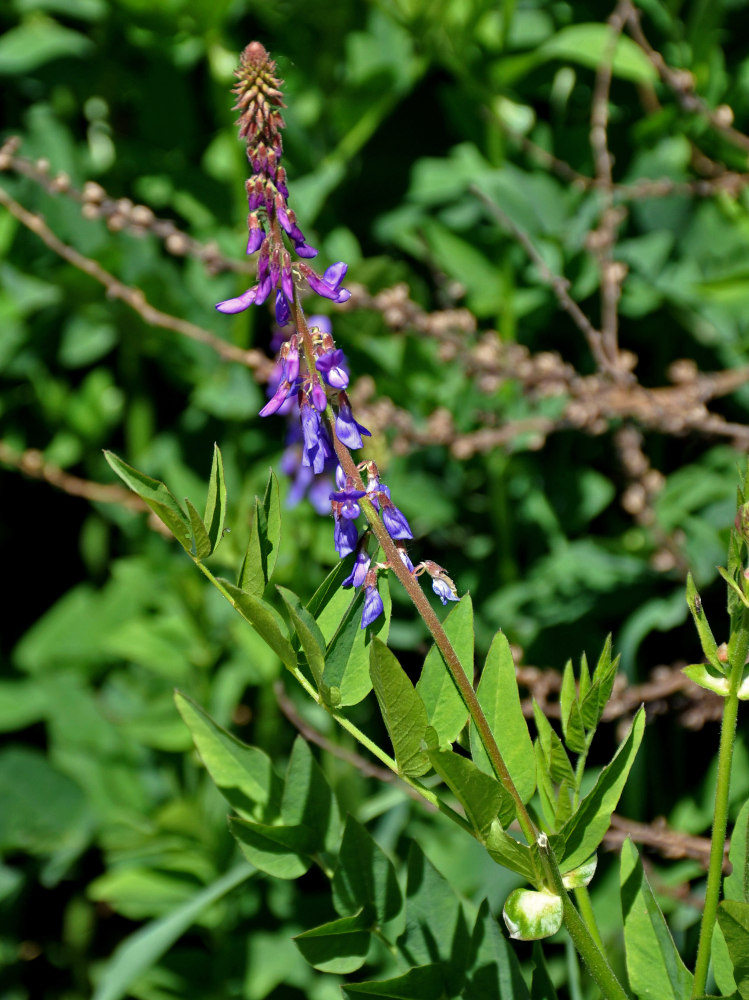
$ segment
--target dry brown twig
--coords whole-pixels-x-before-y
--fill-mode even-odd
[[[644,33],[641,23],[641,13],[631,0],[622,0],[621,5],[627,26],[633,38],[646,54],[662,81],[670,88],[683,110],[699,115],[707,121],[713,129],[742,150],[749,152],[749,136],[739,131],[733,126],[734,116],[733,110],[725,104],[713,109],[694,92],[695,78],[689,70],[671,68],[661,53],[653,48]]]

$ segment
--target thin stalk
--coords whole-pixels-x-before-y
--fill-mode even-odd
[[[692,994],[693,998],[705,994],[710,957],[713,931],[718,909],[727,823],[731,770],[739,701],[738,692],[749,647],[749,611],[743,609],[739,613],[737,627],[732,633],[729,645],[729,660],[731,667],[729,682],[729,692],[725,700],[721,729],[714,814],[705,901],[701,923]]]
[[[438,618],[417,582],[405,566],[395,545],[371,502],[362,497],[360,505],[387,559],[391,569],[408,594],[425,623],[441,653],[481,738],[497,778],[514,799],[519,824],[528,843],[533,844],[536,838],[536,831],[529,814],[513,782],[489,725],[466,673]],[[359,490],[365,488],[349,450],[338,440],[329,406],[327,416],[332,440],[341,468]],[[302,338],[304,354],[310,374],[315,373],[313,346],[311,336],[300,303],[295,299],[292,308],[295,325]]]
[[[604,945],[598,928],[589,893],[586,886],[581,886],[573,890],[580,914],[597,946],[602,952],[604,949]]]
[[[539,853],[547,873],[550,887],[561,897],[563,908],[563,918],[566,929],[577,951],[582,958],[590,974],[598,986],[605,1000],[630,1000],[626,992],[608,963],[603,949],[596,941],[575,907],[563,883],[560,871],[546,835],[541,833],[537,842]]]

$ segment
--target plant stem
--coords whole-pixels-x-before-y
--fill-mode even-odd
[[[710,958],[712,938],[719,900],[726,833],[732,759],[738,711],[738,692],[749,647],[749,611],[742,608],[737,616],[736,626],[732,631],[729,646],[729,660],[731,667],[729,682],[729,692],[725,700],[721,728],[714,814],[705,901],[701,923],[692,994],[693,999],[705,993]]]
[[[515,801],[517,818],[528,844],[534,844],[536,837],[536,831],[529,814],[512,780],[492,732],[466,673],[438,618],[417,582],[405,566],[396,547],[372,503],[365,498],[361,498],[360,505],[375,535],[387,558],[390,568],[401,583],[430,631],[476,727],[498,779]],[[327,417],[332,440],[341,468],[359,490],[365,488],[355,463],[348,449],[337,437],[331,410],[328,406]],[[308,368],[311,374],[315,372],[312,340],[300,302],[295,299],[292,308],[295,325],[301,337]]]
[[[597,946],[603,952],[604,946],[596,921],[589,893],[586,886],[580,886],[574,890],[575,898],[577,902],[580,914]]]
[[[602,947],[598,944],[575,907],[563,883],[560,871],[546,835],[542,833],[538,838],[537,843],[540,856],[546,869],[550,887],[561,897],[563,908],[563,918],[566,929],[577,951],[582,958],[590,974],[598,986],[605,1000],[629,1000],[628,996],[609,964]]]

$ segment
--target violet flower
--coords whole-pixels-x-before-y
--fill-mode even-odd
[[[371,436],[369,431],[354,419],[347,397],[342,392],[335,421],[335,431],[338,438],[348,449],[360,449],[363,445],[361,434]]]
[[[443,579],[432,579],[432,588],[434,592],[439,598],[444,607],[448,601],[459,601],[460,599],[451,589],[449,585]]]
[[[347,489],[329,494],[330,500],[340,505],[340,512],[342,516],[350,519],[354,519],[360,515],[361,511],[360,507],[357,501],[366,494],[364,490]]]
[[[351,574],[341,583],[342,588],[357,588],[362,585],[366,577],[370,564],[370,557],[365,549],[360,549],[355,559]]]
[[[370,570],[367,574],[367,582],[365,588],[364,604],[361,621],[361,628],[363,629],[370,625],[384,610],[382,598],[380,597],[377,587],[376,571]]]
[[[339,516],[334,507],[335,520],[334,523],[334,546],[340,557],[343,558],[355,550],[357,545],[358,537],[358,532],[353,520]]]
[[[316,361],[316,368],[322,374],[328,384],[337,389],[345,389],[349,383],[349,376],[343,365],[345,360],[344,353],[341,349],[333,349],[323,353]]]
[[[381,492],[382,516],[383,522],[391,538],[396,539],[412,539],[413,537],[409,524],[404,514],[394,505],[390,499],[386,497]]]

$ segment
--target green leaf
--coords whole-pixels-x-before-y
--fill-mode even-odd
[[[214,443],[214,449],[205,512],[203,520],[208,532],[211,548],[211,554],[215,551],[223,536],[224,527],[227,505],[227,494],[222,457],[218,445]]]
[[[363,910],[370,926],[380,926],[398,915],[402,907],[402,898],[393,864],[363,826],[349,815],[346,821],[337,865],[332,882],[333,902],[337,912],[343,916],[352,916]]]
[[[571,809],[571,793],[576,787],[575,776],[562,742],[535,701],[533,703],[534,718],[538,735],[534,745],[534,755],[539,794],[544,814],[550,826],[561,825]],[[554,791],[554,784],[559,785],[559,792]]]
[[[591,881],[595,873],[597,866],[597,855],[593,854],[587,861],[573,869],[565,872],[562,877],[565,888],[572,889],[583,887],[588,885]]]
[[[724,880],[724,894],[726,898],[749,902],[749,800],[742,807],[736,820],[731,837],[729,852],[729,859],[732,865],[732,872]]]
[[[52,766],[39,751],[23,746],[9,745],[0,751],[0,854],[21,851],[36,855],[54,854],[60,852],[76,853],[84,847],[90,835],[91,818],[84,793],[76,782]]]
[[[485,842],[486,850],[496,863],[513,871],[522,876],[529,881],[534,881],[536,877],[531,852],[528,846],[520,843],[502,829],[498,821],[491,828]]]
[[[48,17],[38,17],[5,31],[0,40],[0,74],[12,75],[27,74],[52,61],[61,58],[82,57],[90,54],[94,47],[93,42],[83,34],[62,26]]]
[[[531,996],[530,1000],[558,1000],[557,994],[548,972],[542,948],[539,944],[534,943],[533,948],[533,956],[534,968],[532,976],[531,991]]]
[[[749,801],[742,806],[736,821],[730,840],[729,858],[732,866],[732,873],[723,879],[723,891],[726,899],[749,903]],[[716,921],[713,930],[711,958],[715,979],[722,993],[727,994],[737,989],[733,973],[733,964],[720,923]]]
[[[158,962],[205,911],[224,896],[257,873],[242,863],[199,891],[190,899],[179,905],[166,916],[150,922],[127,937],[119,944],[99,975],[92,1000],[118,1000],[131,994],[131,985]]]
[[[472,761],[449,750],[429,750],[428,755],[432,766],[453,792],[463,806],[467,817],[484,842],[493,823],[498,817],[503,828],[508,826],[515,814],[514,802],[495,777],[480,770]]]
[[[634,992],[640,997],[655,1000],[689,1000],[693,979],[680,957],[663,916],[645,874],[636,849],[628,838],[622,845],[620,880],[627,968],[630,984]]]
[[[382,641],[374,637],[370,649],[370,671],[374,689],[393,747],[398,768],[403,774],[413,777],[421,776],[430,770],[430,762],[424,750],[427,726],[427,712],[421,700],[395,656]]]
[[[310,832],[310,847],[312,851],[332,850],[337,847],[341,832],[341,820],[337,802],[327,781],[315,759],[309,746],[302,736],[295,739],[287,770],[281,806],[281,818],[286,827],[303,827]]]
[[[318,692],[322,695],[325,702],[329,703],[323,691],[323,673],[325,666],[325,641],[314,619],[302,605],[297,595],[283,587],[277,586],[278,591],[285,603],[293,626],[295,630],[315,681]]]
[[[564,27],[539,47],[534,54],[537,60],[554,59],[573,62],[596,70],[606,57],[612,38],[612,31],[607,25],[598,23],[581,23]],[[611,68],[613,75],[637,84],[652,85],[657,82],[657,73],[647,56],[634,41],[623,35],[616,41]]]
[[[561,897],[546,891],[539,891],[520,888],[513,891],[506,900],[503,910],[503,918],[511,938],[526,941],[543,939],[552,936],[560,929],[563,917],[563,906]]]
[[[692,575],[688,573],[686,592],[686,600],[696,626],[703,652],[709,663],[721,674],[726,675],[726,665],[719,660],[717,649],[717,645],[706,617],[700,596],[696,589]]]
[[[727,584],[733,594],[744,607],[749,607],[749,600],[745,595],[741,587],[724,567],[717,567],[719,574]],[[736,610],[734,603],[729,600],[729,615]]]
[[[599,845],[610,824],[610,818],[619,800],[641,741],[644,730],[645,718],[644,708],[640,707],[635,717],[629,731],[612,760],[600,773],[594,787],[585,797],[572,817],[567,821],[558,834],[550,838],[559,863],[563,870],[574,868],[586,861]]]
[[[531,1000],[514,949],[503,935],[489,908],[488,902],[484,900],[480,906],[472,936],[466,970],[466,982],[461,996],[466,1000]]]
[[[228,593],[233,607],[241,614],[288,668],[292,670],[296,668],[297,658],[289,639],[286,625],[281,617],[272,606],[225,580],[218,580]]]
[[[744,1000],[749,1000],[749,902],[741,900],[723,900],[718,907],[717,919],[727,945],[729,954],[733,965],[733,975],[740,997]]]
[[[263,499],[256,498],[254,509],[250,524],[250,535],[244,559],[240,568],[238,583],[239,587],[256,597],[260,597],[272,575],[276,563],[280,541],[281,520],[279,491],[277,479],[271,469]]]
[[[601,718],[612,691],[615,680],[619,662],[618,656],[612,661],[611,657],[612,645],[610,634],[606,640],[593,675],[592,682],[588,683],[585,693],[583,693],[583,677],[587,676],[587,664],[581,664],[580,705],[583,724],[588,731],[595,730]]]
[[[336,705],[347,706],[359,704],[372,688],[370,669],[370,654],[373,638],[378,637],[384,642],[387,638],[390,623],[391,605],[387,575],[383,574],[378,578],[377,587],[383,602],[383,612],[374,623],[365,629],[361,629],[361,616],[364,598],[363,589],[359,590],[345,613],[328,645],[323,680],[327,688],[337,694]],[[329,607],[333,608],[336,603],[331,601]]]
[[[682,668],[682,672],[691,679],[694,683],[703,688],[724,697],[728,697],[730,685],[729,679],[721,673],[719,674],[708,664],[692,664]]]
[[[585,728],[578,703],[574,672],[572,661],[568,660],[565,667],[560,695],[561,723],[565,741],[569,749],[576,753],[584,752],[586,748]]]
[[[199,561],[211,555],[211,542],[203,522],[197,510],[189,499],[185,498],[193,539],[194,554]]]
[[[523,802],[528,802],[532,796],[536,785],[536,771],[532,743],[521,707],[514,663],[507,638],[502,632],[498,632],[493,640],[486,659],[476,693],[479,702],[513,781]],[[473,760],[482,771],[493,773],[490,761],[473,723],[470,728],[470,743]]]
[[[307,871],[311,863],[310,855],[312,850],[310,832],[302,827],[271,826],[229,817],[229,830],[237,841],[242,853],[251,864],[267,874],[282,879],[296,879]]]
[[[352,916],[346,916],[326,923],[295,936],[294,940],[305,960],[316,969],[329,973],[343,975],[353,972],[360,968],[366,960],[370,942],[369,924],[362,911]]]
[[[426,708],[428,722],[437,733],[438,741],[441,746],[449,745],[457,739],[468,718],[468,710],[438,647],[435,643],[426,656],[420,677],[416,685],[416,690]],[[473,613],[470,595],[466,594],[451,610],[444,622],[444,628],[467,676],[472,679],[474,639]]]
[[[234,809],[246,818],[269,819],[274,815],[281,795],[281,782],[266,754],[254,747],[244,744],[220,726],[196,703],[180,691],[175,691],[175,700],[178,710],[189,730],[201,759],[216,786]]]
[[[448,995],[457,995],[463,975],[469,943],[469,936],[462,905],[451,885],[432,865],[416,842],[411,842],[409,849],[406,897],[406,925],[397,942],[400,951],[410,965],[419,966],[438,961],[442,964]]]
[[[125,463],[111,451],[104,451],[104,455],[108,463],[113,470],[133,492],[140,496],[161,521],[165,524],[186,551],[190,552],[192,545],[192,534],[190,521],[187,515],[182,509],[176,499],[163,482],[152,479]]]
[[[261,598],[264,592],[268,582],[267,562],[261,536],[259,513],[260,500],[256,498],[250,520],[250,532],[244,557],[238,575],[238,585],[240,589],[257,598]]]
[[[390,998],[390,1000],[443,1000],[445,996],[443,979],[440,967],[436,965],[430,965],[419,968],[412,968],[403,975],[387,980],[348,984],[342,987],[345,997],[368,998]]]
[[[342,589],[341,584],[350,575],[354,560],[352,555],[343,560],[339,560],[317,589],[307,604],[307,610],[316,620],[327,642],[332,638],[345,612],[353,602],[354,594],[350,589]],[[328,610],[332,603],[335,607]]]

